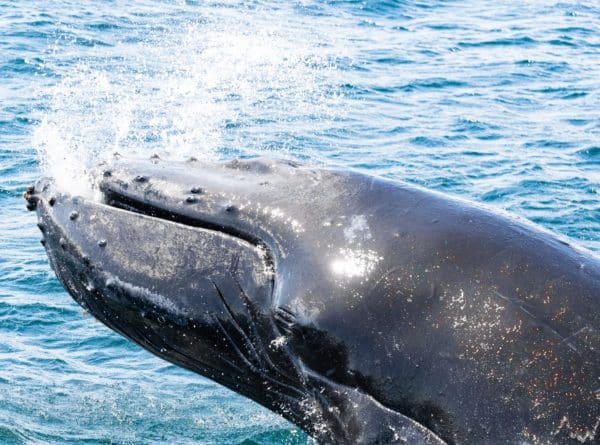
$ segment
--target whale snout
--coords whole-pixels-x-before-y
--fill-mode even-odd
[[[251,296],[251,304],[259,311],[266,308],[272,293],[273,275],[263,249],[243,238],[221,231],[216,226],[204,227],[200,221],[178,221],[176,210],[169,215],[117,207],[56,190],[50,180],[43,180],[26,190],[25,197],[28,208],[36,211],[44,245],[52,267],[64,286],[78,303],[109,327],[132,339],[164,358],[207,375],[226,372],[235,375],[244,361],[235,350],[237,344],[221,332],[244,320],[249,323],[250,313],[240,294]]]

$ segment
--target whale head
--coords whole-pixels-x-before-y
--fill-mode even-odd
[[[352,259],[353,249],[332,248],[329,255],[316,255],[328,243],[337,247],[342,241],[366,250],[362,242],[371,237],[361,214],[349,222],[330,212],[332,208],[345,207],[340,214],[353,214],[355,188],[344,173],[302,166],[286,161],[255,159],[216,163],[195,161],[168,163],[155,158],[150,160],[118,160],[98,168],[95,179],[101,198],[93,200],[55,189],[52,181],[42,180],[26,194],[31,209],[36,209],[49,262],[64,286],[79,304],[106,325],[164,359],[212,379],[286,417],[323,443],[393,442],[398,437],[417,443],[442,443],[434,434],[413,420],[383,406],[353,385],[340,384],[338,373],[345,373],[346,348],[325,332],[316,328],[320,317],[330,317],[337,304],[345,304],[328,290],[333,285],[342,294],[349,284],[366,280],[378,260],[376,251]],[[350,374],[341,380],[355,379]]]

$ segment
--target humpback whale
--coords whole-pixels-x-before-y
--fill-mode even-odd
[[[209,378],[287,418],[323,444],[600,444],[600,260],[593,254],[526,221],[466,201],[406,184],[350,171],[261,158],[218,162],[121,159],[99,167],[95,180],[102,199],[91,199],[56,189],[51,180],[41,180],[24,194],[30,210],[36,210],[50,264],[68,293],[102,323],[164,359]]]

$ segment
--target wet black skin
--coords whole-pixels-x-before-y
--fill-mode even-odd
[[[273,160],[242,160],[225,163],[151,161],[119,160],[100,168],[97,180],[103,203],[55,191],[51,182],[41,181],[25,194],[31,209],[36,209],[51,265],[72,297],[103,323],[161,357],[210,378],[286,417],[323,443],[510,444],[569,444],[600,443],[600,259],[526,222],[426,190],[349,171],[332,170]]]

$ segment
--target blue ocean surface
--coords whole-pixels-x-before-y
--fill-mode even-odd
[[[0,444],[312,444],[299,429],[263,408],[206,379],[161,361],[97,322],[72,301],[49,268],[33,213],[27,212],[21,195],[26,187],[42,175],[54,176],[60,186],[72,192],[92,193],[88,169],[117,152],[130,156],[158,154],[173,159],[268,155],[352,168],[453,194],[520,215],[595,252],[600,251],[600,4],[593,0],[576,2],[551,0],[486,2],[480,0],[328,1],[304,0],[287,2],[264,0],[149,1],[0,0]]]

